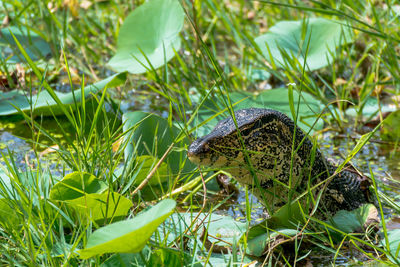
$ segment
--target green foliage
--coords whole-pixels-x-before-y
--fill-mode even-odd
[[[74,172],[67,175],[60,181],[54,185],[50,191],[50,199],[63,201],[64,200],[69,200],[78,198],[83,196],[86,194],[97,193],[101,193],[106,190],[107,186],[104,182],[93,175],[88,173]]]
[[[398,263],[398,259],[400,259],[400,229],[394,229],[387,232],[390,250],[391,255],[388,255],[388,256],[391,260],[394,263]],[[382,245],[384,245],[384,243],[382,240]]]
[[[88,219],[99,224],[108,223],[113,221],[118,220],[124,219],[127,215],[130,209],[133,205],[131,201],[127,198],[115,192],[104,192],[106,193],[99,194],[95,193],[91,194],[85,194],[84,196],[72,199],[68,199],[65,203],[72,208],[81,216],[82,220]]]
[[[137,8],[127,16],[119,32],[118,38],[117,51],[108,63],[109,67],[118,72],[126,71],[137,74],[143,73],[153,68],[155,69],[161,67],[175,55],[175,51],[179,50],[180,46],[180,39],[178,35],[183,26],[184,14],[182,9],[178,0],[151,0]]]
[[[39,115],[50,116],[63,114],[63,111],[60,106],[51,94],[47,91],[41,91],[36,94],[30,94],[25,91],[18,90],[14,90],[9,92],[0,92],[0,116],[3,116],[17,114],[21,111],[27,112],[31,112],[35,115]],[[76,105],[83,101],[82,96],[83,95],[85,99],[90,97],[94,94],[96,94],[107,87],[112,87],[121,85],[125,80],[125,74],[116,74],[94,84],[69,93],[53,92],[59,100],[65,107],[69,107],[74,111],[78,106]]]
[[[134,185],[138,185],[145,180],[145,179],[150,172],[155,166],[157,159],[151,156],[145,155],[144,156],[140,156],[136,159],[137,161],[137,166],[135,169],[136,173],[136,177],[134,181]],[[168,181],[168,165],[164,162],[162,162],[160,166],[161,167],[158,167],[154,175],[154,178],[150,179],[148,183],[150,185],[159,185],[167,181]]]
[[[345,233],[363,232],[366,228],[372,226],[372,223],[379,223],[376,221],[371,221],[371,216],[375,215],[375,218],[379,218],[377,216],[378,212],[375,206],[371,204],[366,204],[356,209],[351,211],[341,210],[336,213],[328,222],[331,225],[337,229]],[[366,225],[369,223],[371,225]]]
[[[176,204],[173,200],[168,199],[160,202],[156,205],[148,210],[143,212],[135,217],[135,218],[110,224],[98,229],[91,234],[84,249],[79,251],[80,256],[85,259],[98,255],[115,252],[122,253],[140,252],[144,247],[147,241],[160,224],[168,217],[172,214]]]
[[[132,155],[136,154],[141,155],[151,155],[160,159],[171,145],[178,147],[184,147],[184,145],[189,143],[186,138],[178,142],[177,139],[181,133],[180,129],[170,124],[167,120],[156,115],[139,111],[126,113],[123,116],[124,132],[128,131],[126,135],[128,137],[125,140],[128,144],[125,149],[125,160],[130,159]],[[193,165],[186,160],[186,153],[183,151],[172,151],[167,156],[165,161],[175,175],[181,170],[192,169]]]
[[[285,69],[289,65],[286,58],[295,59],[296,64],[298,62],[299,66],[305,66],[306,71],[312,71],[326,66],[333,61],[336,47],[348,43],[352,41],[352,32],[350,26],[344,26],[346,23],[342,21],[333,21],[321,18],[310,18],[310,19],[298,21],[281,21],[269,29],[267,33],[256,38],[255,41],[268,61],[272,64]]]
[[[378,204],[382,220],[381,243],[352,232],[360,227],[370,206],[364,206],[360,211],[340,212],[329,222],[304,215],[301,209],[289,204],[261,225],[249,229],[253,215],[251,201],[246,201],[244,222],[238,222],[227,216],[224,208],[235,209],[239,204],[228,196],[222,197],[204,185],[224,171],[197,169],[186,160],[186,148],[192,138],[208,133],[215,124],[239,108],[260,107],[277,109],[297,119],[297,123],[304,131],[320,136],[320,130],[333,130],[341,139],[345,132],[353,138],[360,126],[375,116],[395,109],[398,104],[400,68],[398,61],[399,32],[397,7],[393,3],[341,1],[235,1],[120,0],[110,1],[9,1],[0,5],[0,19],[4,28],[0,29],[0,117],[17,121],[13,134],[22,137],[33,148],[27,155],[13,154],[14,146],[2,144],[0,161],[7,171],[0,174],[0,265],[55,266],[67,265],[114,266],[237,266],[256,261],[271,265],[302,265],[308,256],[324,261],[321,265],[350,264],[361,265],[352,258],[374,260],[382,264],[398,264],[399,232],[385,227],[385,216],[396,216],[400,209],[393,197],[382,193],[397,187],[377,181],[374,187],[384,202]],[[359,163],[357,156],[364,158],[368,150],[363,148],[375,137],[379,126],[364,134],[354,147],[334,141],[334,153],[347,155],[344,163],[354,160],[364,171],[367,164],[378,165],[390,173],[390,159],[397,164],[395,152],[378,163]],[[382,133],[391,145],[397,132],[395,114],[383,123]],[[158,202],[176,195],[179,211],[159,225],[172,212],[175,202],[168,200],[147,211],[149,198]],[[43,123],[42,115],[65,115],[66,119],[54,116],[52,127]],[[80,82],[92,84],[71,93],[60,93],[57,89],[81,88]],[[286,242],[295,256],[287,256],[279,242]],[[107,68],[136,75],[111,74]],[[1,125],[0,140],[8,136]],[[58,161],[48,163],[47,152]],[[151,173],[147,186],[139,187]],[[246,258],[246,253],[260,257],[252,259]],[[319,257],[320,249],[330,257]],[[156,184],[168,184],[159,191]],[[390,215],[384,206],[393,208]],[[327,109],[330,116],[320,113]]]
[[[399,141],[400,137],[400,110],[399,110],[392,112],[383,122],[381,131],[381,135],[384,140]]]
[[[51,50],[49,44],[38,34],[32,29],[29,29],[23,26],[11,26],[0,29],[0,58],[8,63],[7,64],[24,62],[24,58],[18,49],[14,40],[10,32],[15,36],[24,48],[27,53],[31,59],[35,61],[46,58],[47,56],[51,55]]]

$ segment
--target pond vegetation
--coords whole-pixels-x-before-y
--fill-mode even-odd
[[[71,1],[0,1],[0,223],[0,266],[258,266],[349,265],[396,266],[400,264],[400,165],[399,148],[400,126],[400,4],[395,1],[333,1],[159,0]],[[191,142],[209,133],[220,120],[232,116],[233,111],[250,107],[275,109],[291,117],[325,155],[338,162],[338,172],[350,163],[368,178],[374,202],[350,211],[341,210],[328,218],[319,215],[320,187],[313,187],[272,214],[266,214],[265,205],[252,195],[251,189],[240,186],[227,170],[196,166],[188,160],[187,151]],[[311,200],[314,208],[309,210],[303,204]]]

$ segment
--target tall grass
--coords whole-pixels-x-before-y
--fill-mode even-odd
[[[294,82],[301,91],[311,93],[330,109],[331,119],[322,116],[330,127],[342,129],[348,126],[346,110],[351,104],[358,114],[355,126],[358,127],[369,98],[383,92],[392,95],[399,95],[400,66],[397,59],[397,49],[400,41],[398,19],[391,2],[379,5],[369,2],[359,5],[349,1],[313,1],[305,3],[301,1],[289,1],[285,3],[266,1],[252,2],[243,0],[222,2],[214,0],[198,1],[182,1],[187,17],[182,36],[182,51],[177,51],[175,59],[162,68],[142,75],[131,75],[128,82],[121,88],[122,99],[128,90],[144,84],[138,94],[146,95],[151,94],[160,98],[161,107],[153,112],[166,111],[169,123],[179,121],[181,132],[176,141],[195,138],[192,134],[207,121],[194,125],[195,119],[207,101],[224,103],[220,110],[213,110],[216,116],[226,111],[233,117],[234,105],[229,94],[234,91],[257,91],[261,83],[251,78],[252,69],[262,69],[274,75],[268,83],[279,86]],[[95,266],[101,265],[110,255],[101,256],[85,261],[80,259],[75,252],[85,243],[95,227],[92,223],[76,216],[48,200],[50,187],[61,178],[53,174],[53,170],[42,167],[39,153],[45,146],[40,137],[45,136],[52,141],[63,168],[62,176],[69,171],[88,172],[109,182],[109,190],[134,195],[135,207],[130,213],[131,217],[148,204],[140,194],[133,194],[135,189],[130,187],[138,171],[136,150],[127,161],[123,161],[126,144],[116,145],[130,134],[122,128],[120,109],[110,97],[110,90],[106,89],[89,102],[75,102],[75,111],[67,110],[59,103],[73,131],[72,137],[56,115],[53,118],[66,142],[62,142],[51,134],[32,113],[22,115],[32,132],[31,142],[37,159],[36,169],[26,165],[27,172],[22,172],[11,152],[2,152],[3,161],[2,170],[9,177],[11,188],[0,183],[0,195],[5,210],[0,216],[9,216],[9,221],[0,227],[0,263],[9,265],[52,266],[89,264]],[[94,2],[89,9],[63,5],[60,1],[13,2],[3,5],[4,13],[10,15],[13,24],[26,26],[38,33],[51,44],[53,58],[47,62],[47,72],[26,55],[28,65],[35,75],[30,76],[32,89],[41,88],[56,97],[46,79],[65,73],[71,88],[77,87],[76,80],[84,87],[85,82],[107,76],[109,72],[104,66],[110,56],[115,50],[115,42],[121,22],[129,11],[144,1]],[[266,63],[253,39],[277,21],[300,19],[319,16],[349,21],[357,32],[356,43],[338,48],[335,62],[321,71],[308,72],[289,56],[287,68],[281,69]],[[369,259],[388,264],[392,264],[386,257],[390,255],[383,206],[389,204],[396,213],[400,213],[398,203],[378,190],[379,183],[371,172],[374,190],[377,195],[382,222],[384,245],[346,233],[341,243],[334,243],[331,236],[320,234],[320,227],[333,228],[328,224],[311,216],[304,235],[289,237],[293,242],[294,260],[275,245],[262,261],[272,266],[277,262],[293,266],[308,256],[309,252],[304,253],[300,245],[306,242],[313,244],[311,255],[320,249],[332,254],[332,263],[340,256],[344,257],[343,248],[346,244],[352,244]],[[175,189],[191,190],[184,203],[190,202],[186,212],[213,212],[219,205],[204,206],[195,194],[205,194],[203,183],[210,181],[211,177],[201,177],[196,170],[169,177],[173,185],[161,192],[151,191],[154,200],[176,195]],[[213,252],[204,248],[193,235],[186,233],[171,244],[161,239],[151,242],[152,248],[173,248],[187,251],[188,240],[197,243],[189,253],[195,266],[197,253],[207,260]],[[235,247],[229,256],[231,266],[237,265],[239,248]],[[246,221],[250,225],[252,203],[246,200]],[[10,81],[11,75],[8,66],[2,61],[0,67]],[[144,262],[150,263],[149,253],[143,251],[141,257]],[[115,171],[125,162],[117,181]],[[253,166],[248,166],[253,172],[257,173]],[[189,176],[198,177],[191,182]],[[109,112],[113,106],[117,112]],[[72,72],[76,67],[78,76]],[[72,15],[76,10],[80,16]]]

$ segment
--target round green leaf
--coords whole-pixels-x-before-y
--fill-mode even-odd
[[[383,122],[383,125],[381,129],[381,133],[382,139],[387,140],[395,141],[399,141],[400,137],[400,110],[396,110],[398,111],[392,112],[388,117],[387,116]]]
[[[109,193],[108,192],[101,194],[85,194],[84,196],[66,201],[68,205],[74,208],[81,216],[86,217],[90,216],[91,220],[101,224],[105,220],[110,221],[124,217],[128,214],[129,210],[133,205],[131,201],[125,197],[115,192]]]
[[[22,216],[18,216],[18,215],[13,207],[18,205],[15,200],[10,199],[0,198],[0,225],[7,225],[15,227],[21,223],[22,223],[21,217],[22,218],[24,217]]]
[[[279,67],[284,67],[287,60],[298,60],[299,64],[303,67],[305,55],[306,57],[306,70],[315,70],[328,65],[333,60],[332,56],[335,52],[337,46],[352,42],[352,32],[350,27],[343,26],[346,22],[335,21],[319,18],[312,18],[305,21],[282,21],[271,27],[267,33],[256,38],[255,41],[268,61],[274,63]]]
[[[389,247],[391,254],[392,255],[388,255],[388,258],[393,262],[397,264],[400,258],[400,229],[394,229],[387,232],[387,234],[389,243]],[[381,241],[382,246],[385,247],[386,245],[384,237]]]
[[[0,58],[5,59],[10,56],[6,63],[16,63],[25,62],[23,57],[18,49],[13,37],[10,32],[12,32],[29,56],[33,61],[44,58],[52,53],[50,47],[46,41],[33,31],[28,29],[23,26],[12,26],[0,29]]]
[[[32,96],[32,102],[30,102],[30,97],[26,91],[16,90],[5,92],[0,91],[0,116],[10,115],[19,113],[18,109],[29,112],[33,108],[34,115],[39,115],[50,116],[63,114],[62,110],[48,92],[43,90],[38,94]],[[89,85],[84,88],[84,96],[87,98],[107,87],[116,86],[124,82],[126,77],[126,73],[121,73],[114,75],[96,83]],[[79,106],[81,99],[81,89],[68,93],[54,92],[64,105],[68,105],[73,111],[76,107],[75,102],[76,101]],[[75,94],[75,100],[74,99]]]
[[[157,228],[167,217],[171,215],[176,205],[175,200],[167,199],[162,201],[147,211],[141,213],[134,218],[129,220],[117,222],[98,229],[90,235],[85,249],[79,251],[81,258],[86,259],[100,254],[117,252],[120,253],[132,253],[141,251],[153,233]]]
[[[342,231],[346,233],[350,233],[363,231],[364,227],[368,226],[369,221],[374,222],[378,222],[379,218],[378,219],[377,215],[375,220],[371,221],[371,217],[373,218],[374,214],[378,214],[376,207],[372,204],[365,204],[360,207],[354,210],[349,211],[345,210],[341,210],[336,213],[327,223]],[[336,235],[336,232],[333,233]],[[340,240],[340,236],[338,240]]]
[[[211,214],[203,213],[194,215],[191,213],[175,213],[161,226],[160,235],[161,240],[164,238],[162,233],[168,233],[167,240],[172,243],[175,239],[188,231],[189,226],[191,227],[189,232],[196,233],[198,239],[203,235],[204,227],[197,227],[197,223],[193,223],[193,219],[196,217],[198,222],[204,222],[204,226],[207,228],[207,232],[209,235],[208,240],[220,246],[226,246],[227,243],[238,243],[242,235],[246,232],[247,228],[246,223],[238,222],[229,216],[225,216],[212,213]],[[193,248],[194,243],[189,241],[188,246]],[[199,240],[200,244],[204,240]],[[211,237],[218,237],[218,239]]]
[[[139,185],[147,176],[157,163],[158,159],[154,157],[145,155],[137,158],[137,166],[135,171],[136,172],[136,177],[133,184],[135,185]],[[148,184],[151,185],[159,185],[165,182],[169,179],[168,172],[168,165],[164,162],[162,162],[160,166],[157,169],[153,176],[149,181]]]
[[[247,243],[247,248],[246,253],[250,255],[258,256],[258,257],[263,255],[268,249],[274,241],[277,236],[281,235],[286,237],[290,237],[294,236],[298,234],[298,230],[294,229],[279,229],[272,231],[273,230],[265,231],[265,232],[253,237],[249,237]]]
[[[175,54],[174,50],[180,49],[180,40],[178,35],[183,26],[184,13],[178,0],[150,0],[134,10],[125,20],[119,32],[117,47],[117,51],[113,58],[108,62],[108,66],[117,72],[128,71],[131,73],[143,73],[152,67],[157,68],[161,66],[172,58]]]
[[[134,112],[128,112],[123,115],[123,131],[133,131],[133,133],[129,132],[126,134],[129,142],[124,152],[126,161],[130,158],[134,151],[136,151],[138,155],[150,155],[161,158],[165,152],[174,141],[180,132],[180,129],[174,126],[169,124],[167,120],[154,114],[138,111]],[[165,161],[171,169],[174,174],[177,173],[181,170],[181,163],[187,159],[185,151],[176,151],[172,150],[168,155]],[[183,172],[193,169],[194,165],[187,161],[185,161]],[[177,143],[174,147],[183,147],[190,142],[185,137],[181,142]]]
[[[80,172],[74,172],[67,175],[60,181],[54,185],[50,191],[50,199],[55,200],[60,200],[60,201],[76,199],[85,195],[85,193],[100,193],[107,189],[107,185],[102,181],[93,175],[88,173]]]

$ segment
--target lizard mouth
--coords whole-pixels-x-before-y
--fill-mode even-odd
[[[196,155],[196,153],[190,151],[190,149],[187,153],[187,156],[189,160],[193,163],[197,165],[200,165],[201,161],[199,156],[198,158],[198,155]]]

